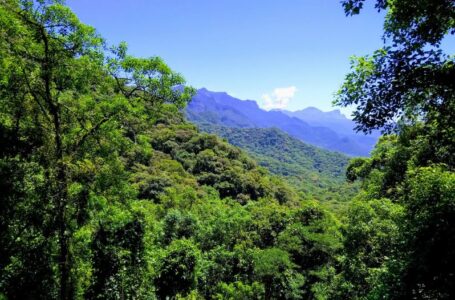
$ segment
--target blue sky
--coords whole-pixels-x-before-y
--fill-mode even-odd
[[[238,98],[256,100],[263,107],[296,110],[311,106],[330,111],[334,92],[338,89],[349,69],[349,56],[369,54],[381,46],[383,14],[378,14],[369,3],[363,13],[354,17],[346,17],[338,0],[134,0],[124,1],[102,0],[72,0],[66,2],[84,23],[94,26],[111,44],[126,41],[132,54],[145,57],[160,56],[175,70],[183,74],[188,83],[198,88],[203,87],[216,91],[225,91]]]

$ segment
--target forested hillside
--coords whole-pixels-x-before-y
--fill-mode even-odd
[[[74,13],[60,1],[3,0],[0,7],[0,299],[445,299],[455,299],[455,125],[455,61],[441,49],[442,40],[455,34],[454,3],[447,0],[416,0],[374,1],[377,10],[386,12],[383,47],[370,56],[352,58],[352,67],[336,96],[335,105],[355,106],[354,120],[358,129],[367,132],[383,129],[384,133],[369,157],[347,159],[344,155],[331,153],[303,144],[275,129],[231,129],[217,126],[210,129],[246,150],[230,144],[216,135],[200,132],[195,125],[186,121],[182,111],[195,94],[195,89],[185,85],[185,80],[159,57],[139,58],[129,54],[126,42],[112,47],[93,28],[82,23]],[[347,15],[361,14],[364,0],[346,0],[341,3]],[[349,201],[353,181],[360,189]],[[344,209],[340,211],[333,199],[340,199]],[[347,183],[340,182],[345,166]],[[336,215],[327,209],[323,201],[337,211]]]
[[[103,41],[92,28],[82,24],[68,8],[56,2],[38,2],[6,1],[0,5],[1,37],[0,41],[1,139],[0,289],[1,297],[8,299],[103,299],[234,298],[302,298],[324,293],[324,279],[332,270],[341,241],[336,219],[315,202],[303,200],[282,180],[270,174],[240,150],[212,135],[199,133],[193,125],[185,122],[179,111],[192,96],[192,88],[174,88],[184,83],[183,78],[172,70],[159,58],[142,59],[129,55],[125,44],[106,49]]]
[[[245,150],[262,166],[268,169],[271,173],[282,176],[299,192],[304,199],[314,199],[326,204],[334,210],[342,209],[345,205],[358,191],[358,184],[347,183],[345,174],[349,159],[346,155],[325,150],[302,142],[290,136],[276,128],[235,128],[207,125],[201,125],[201,130],[206,131],[227,139],[228,142]]]

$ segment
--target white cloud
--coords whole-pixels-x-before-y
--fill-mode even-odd
[[[288,86],[290,87],[276,88],[275,88],[271,94],[263,94],[262,96],[263,104],[263,108],[267,110],[276,109],[285,109],[290,101],[294,96],[298,89],[294,86]]]

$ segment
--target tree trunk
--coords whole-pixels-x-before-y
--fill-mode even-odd
[[[66,212],[67,198],[67,189],[66,174],[63,159],[63,151],[61,137],[61,132],[59,115],[59,107],[54,107],[53,111],[54,121],[55,139],[57,167],[57,189],[56,193],[58,210],[57,213],[57,222],[59,245],[59,259],[58,259],[60,275],[60,299],[63,300],[70,299],[70,263],[68,239],[69,232],[67,232]]]

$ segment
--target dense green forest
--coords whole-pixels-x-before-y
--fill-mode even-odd
[[[228,139],[245,148],[252,156],[214,135],[201,132],[185,120],[181,111],[195,91],[158,57],[138,58],[129,54],[125,42],[112,47],[91,27],[84,24],[59,0],[2,0],[0,6],[0,299],[455,299],[455,293],[455,84],[455,61],[440,49],[441,41],[455,32],[455,7],[451,0],[374,0],[377,9],[387,11],[384,26],[384,47],[369,56],[352,58],[352,67],[334,101],[339,106],[355,105],[354,119],[362,131],[382,129],[384,133],[370,158],[353,158],[346,168],[346,179],[359,185],[359,191],[349,199],[339,178],[347,161],[344,156],[322,152],[310,154],[313,150],[294,145],[286,157],[275,156],[276,146],[257,144],[274,138],[268,129],[263,131],[264,139],[249,142],[239,133],[232,133]],[[332,197],[346,201],[346,211],[335,214],[319,203]],[[343,0],[342,6],[348,16],[360,13],[365,0]],[[320,195],[336,184],[341,188],[330,196]]]
[[[353,198],[358,191],[358,184],[354,182],[347,182],[345,172],[350,158],[343,154],[329,151],[310,145],[290,136],[277,128],[233,128],[206,124],[202,124],[198,127],[204,131],[215,134],[226,139],[230,143],[243,149],[262,166],[267,169],[273,174],[283,177],[300,195],[301,199],[316,200],[326,205],[326,207],[337,214],[343,212],[349,200]]]

